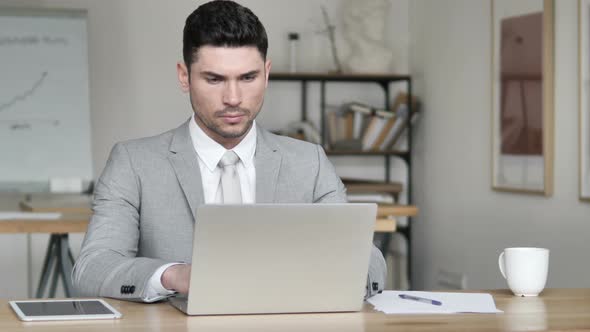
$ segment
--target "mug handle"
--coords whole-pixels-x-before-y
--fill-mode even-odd
[[[499,268],[502,275],[506,280],[505,269],[504,252],[504,251],[499,255],[498,262]]]

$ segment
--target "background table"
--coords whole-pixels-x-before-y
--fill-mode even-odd
[[[66,296],[73,296],[72,290],[71,273],[74,261],[69,244],[69,233],[82,233],[86,231],[92,212],[91,207],[92,197],[88,195],[72,194],[37,193],[25,195],[24,199],[20,199],[18,205],[21,211],[45,213],[51,212],[62,213],[62,217],[56,220],[38,220],[34,219],[26,220],[18,219],[0,221],[0,233],[51,233],[40,278],[35,297],[43,297],[48,283],[51,278],[51,286],[47,295],[51,298],[55,296],[58,279],[61,279]],[[390,205],[383,205],[378,208],[377,218],[375,226],[375,233],[390,233],[396,231],[396,216],[415,216],[419,210],[414,206]],[[3,199],[12,200],[23,195],[2,195]]]
[[[92,215],[91,205],[92,201],[90,196],[86,195],[66,194],[32,194],[27,196],[27,199],[20,202],[20,207],[22,211],[33,212],[58,212],[66,214],[72,214],[80,216],[87,214]],[[404,216],[415,216],[419,213],[417,206],[393,205],[389,205],[380,205],[378,208],[375,232],[382,233],[390,233],[396,231],[396,221],[395,217]]]
[[[4,211],[16,209],[11,206],[16,205],[24,212],[53,212],[62,213],[62,216],[54,220],[24,219],[0,220],[0,233],[46,233],[50,234],[40,279],[35,296],[44,297],[47,286],[51,278],[51,286],[48,290],[47,297],[54,297],[59,279],[61,279],[66,296],[73,296],[72,290],[71,273],[74,262],[69,243],[69,233],[85,233],[91,214],[90,203],[92,198],[88,195],[72,194],[31,194],[27,195],[17,194],[1,194],[0,199],[4,202],[1,207]],[[30,263],[30,249],[27,257]],[[32,268],[29,263],[29,270]],[[31,279],[29,275],[29,284]],[[18,204],[14,204],[16,200]]]
[[[67,194],[45,193],[25,194],[25,199],[20,201],[19,204],[22,211],[33,212],[57,212],[67,214],[91,214],[92,212],[91,208],[92,196],[85,194]]]
[[[543,331],[561,331],[565,330],[590,331],[590,289],[548,289],[537,298],[523,298],[515,297],[507,290],[492,291],[497,307],[505,312],[501,314],[408,315],[386,315],[372,310],[368,303],[362,312],[356,313],[294,314],[281,315],[199,316],[186,316],[166,303],[144,304],[106,299],[125,316],[121,320],[64,322],[42,322],[28,323],[19,321],[5,300],[0,300],[0,331],[6,332],[27,331],[42,331],[46,332],[69,331],[171,331],[306,331],[370,332],[399,331],[409,332],[422,331],[522,331],[526,330]]]

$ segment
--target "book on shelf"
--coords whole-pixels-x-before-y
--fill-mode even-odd
[[[392,150],[392,148],[395,143],[399,138],[405,127],[407,126],[406,121],[409,111],[406,105],[402,103],[397,109],[395,115],[396,121],[387,131],[384,135],[384,139],[379,142],[379,144],[375,149],[382,151],[387,151]]]
[[[345,109],[337,109],[328,112],[326,116],[327,120],[328,142],[328,146],[333,147],[336,142],[347,139],[347,137],[352,137],[352,126],[353,116]]]
[[[361,103],[356,102],[352,102],[347,104],[348,109],[353,113],[353,139],[358,139],[360,140],[368,124],[370,119],[373,114],[373,109],[370,107]]]
[[[377,150],[384,140],[387,132],[392,128],[395,122],[395,114],[388,110],[375,108],[359,102],[352,102],[344,105],[344,109],[348,110],[347,121],[347,135],[343,139],[350,141],[358,140],[359,150]]]
[[[379,145],[373,147],[374,150],[385,151],[394,151],[396,143],[408,126],[408,120],[410,117],[410,111],[408,105],[408,95],[402,92],[397,95],[392,106],[392,110],[395,114],[396,121],[385,134],[383,132],[384,138]],[[412,114],[417,108],[417,99],[413,97],[413,102],[412,107],[413,109]]]
[[[401,133],[395,142],[391,143],[390,150],[403,151],[407,151],[408,147],[407,142],[408,144],[407,136],[408,130],[408,126],[406,126],[402,129]],[[411,117],[410,122],[412,126],[415,126],[420,115],[420,112],[412,112],[412,116]]]
[[[358,102],[349,103],[349,110],[363,114],[367,119],[363,120],[368,123],[367,125],[355,124],[355,128],[360,128],[362,139],[362,149],[368,151],[391,151],[408,126],[408,120],[410,117],[408,103],[408,94],[402,92],[397,95],[393,103],[391,110],[377,109]],[[417,98],[414,97],[412,107],[412,119],[415,119],[418,109],[418,105]]]
[[[395,121],[395,114],[389,111],[380,109],[374,109],[374,110],[368,124],[362,137],[362,150],[373,150],[380,140],[383,140],[383,133],[387,131],[391,127]]]
[[[397,117],[394,113],[387,121],[380,132],[376,140],[368,149],[369,150],[384,150],[380,147],[385,143],[385,139],[392,135],[390,134],[393,130],[394,125],[399,122]]]
[[[412,98],[412,115],[408,106],[408,94],[402,92],[397,94],[393,102],[391,110],[378,108],[359,102],[352,102],[344,104],[326,114],[327,138],[326,146],[334,150],[365,151],[392,151],[406,130],[410,121],[415,121],[418,110],[418,103],[416,97]]]
[[[414,96],[412,99],[412,110],[411,115],[408,105],[408,93],[399,93],[396,97],[393,108],[396,114],[398,120],[380,147],[380,150],[384,150],[388,151],[392,150],[396,150],[396,146],[399,141],[401,136],[406,132],[410,121],[413,125],[416,120],[419,109],[419,104],[418,99]]]
[[[344,111],[344,116],[343,114],[344,120],[344,129],[345,127],[344,134],[344,138],[345,140],[349,140],[353,139],[353,126],[354,114],[345,110]]]
[[[345,104],[331,111],[327,112],[326,117],[326,122],[328,134],[328,141],[326,146],[332,149],[341,150],[361,150],[360,141],[361,140],[355,139],[355,130],[358,131],[355,127],[355,121],[358,123],[356,112],[351,111]]]

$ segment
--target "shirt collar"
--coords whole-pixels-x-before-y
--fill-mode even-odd
[[[194,115],[189,122],[189,130],[193,146],[199,157],[210,171],[213,172],[224,154],[227,150],[220,144],[208,136],[196,123]],[[256,148],[257,135],[256,122],[254,121],[252,126],[244,138],[232,149],[238,156],[246,168],[254,167],[254,156]]]

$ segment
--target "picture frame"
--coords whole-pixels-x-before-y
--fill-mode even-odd
[[[491,0],[492,59],[491,64],[492,108],[492,189],[498,191],[549,196],[553,194],[554,120],[554,0]]]
[[[579,17],[578,21],[579,51],[579,146],[579,196],[580,200],[590,202],[590,0],[578,0],[578,9]]]

